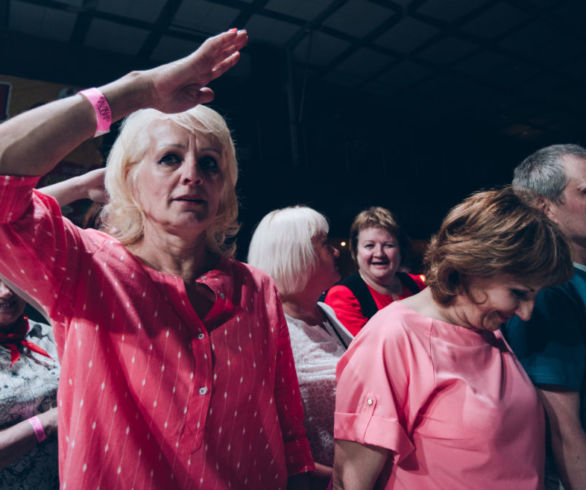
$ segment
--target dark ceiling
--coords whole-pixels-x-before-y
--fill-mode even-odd
[[[586,133],[582,118],[586,108],[586,2],[577,0],[190,0],[5,0],[0,15],[0,73],[82,86],[97,85],[134,68],[149,66],[185,55],[210,34],[235,26],[248,29],[250,41],[237,68],[215,85],[218,106],[233,127],[242,165],[241,185],[244,239],[264,212],[276,207],[304,201],[330,215],[335,234],[344,235],[354,213],[371,204],[384,204],[396,212],[414,237],[427,238],[450,205],[475,189],[507,183],[518,160],[535,148],[555,142],[586,143]]]

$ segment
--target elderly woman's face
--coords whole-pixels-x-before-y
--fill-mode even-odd
[[[17,295],[10,289],[7,286],[3,281],[0,281],[0,328],[12,325],[15,322],[20,318],[24,311],[26,304],[24,300]]]
[[[393,279],[400,264],[401,259],[399,247],[397,239],[385,229],[377,227],[370,227],[362,230],[358,233],[356,256],[358,266],[363,277],[375,283],[386,284]]]
[[[489,278],[473,278],[468,284],[468,294],[459,294],[453,306],[456,320],[460,325],[470,328],[481,329],[492,331],[498,330],[503,324],[516,315],[526,322],[530,319],[538,289],[524,284],[518,280],[505,275],[500,275]]]
[[[337,260],[340,254],[338,249],[330,243],[328,236],[324,232],[314,236],[312,240],[316,254],[318,258],[316,270],[310,281],[318,283],[324,291],[340,280],[341,277],[338,268]]]
[[[174,234],[198,236],[208,227],[217,214],[224,182],[222,155],[222,150],[207,137],[199,133],[195,134],[169,120],[159,120],[154,122],[147,128],[151,143],[136,171],[134,192],[145,216],[145,234],[152,227]]]

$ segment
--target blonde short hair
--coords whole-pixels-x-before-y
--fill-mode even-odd
[[[284,296],[302,291],[310,278],[317,268],[319,260],[313,240],[319,234],[328,234],[329,230],[328,222],[324,216],[311,208],[304,206],[294,206],[272,211],[267,214],[259,223],[251,239],[248,256],[248,263],[262,270],[272,277],[276,284],[280,294]]]
[[[105,183],[110,199],[103,212],[103,227],[110,234],[126,245],[134,243],[142,238],[144,231],[144,215],[140,205],[134,194],[132,182],[134,171],[142,160],[151,143],[147,128],[153,122],[159,120],[169,120],[190,131],[202,134],[212,139],[221,148],[223,166],[222,170],[225,180],[217,215],[206,232],[207,247],[212,251],[226,255],[232,255],[235,247],[232,239],[238,231],[238,202],[235,189],[238,176],[238,168],[233,141],[225,121],[220,114],[205,105],[199,105],[189,110],[176,114],[166,114],[154,109],[139,110],[131,115],[123,122],[120,133],[113,146],[107,161]]]

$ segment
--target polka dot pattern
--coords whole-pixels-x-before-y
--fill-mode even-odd
[[[63,488],[285,488],[288,475],[311,469],[313,465],[303,425],[303,414],[287,329],[274,284],[262,273],[235,261],[223,258],[216,268],[197,280],[215,292],[216,300],[210,312],[201,320],[192,308],[181,278],[146,268],[119,243],[100,231],[79,229],[61,217],[59,209],[53,199],[34,192],[32,206],[30,197],[36,178],[0,178],[0,223],[0,240],[6,253],[0,255],[0,274],[6,275],[17,262],[25,272],[12,279],[18,287],[34,296],[52,318],[62,366],[59,397],[60,474]]]

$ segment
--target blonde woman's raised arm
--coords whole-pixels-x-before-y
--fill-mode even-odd
[[[105,97],[111,109],[111,120],[116,121],[139,109],[150,107],[169,113],[181,112],[200,103],[210,102],[213,98],[213,91],[205,86],[236,64],[239,58],[239,51],[247,42],[246,32],[233,29],[207,40],[192,54],[180,60],[148,70],[132,72],[115,81],[100,87],[100,91]],[[97,119],[93,106],[86,97],[78,94],[33,109],[0,124],[0,174],[15,175],[42,175],[48,172],[72,150],[96,133]]]

